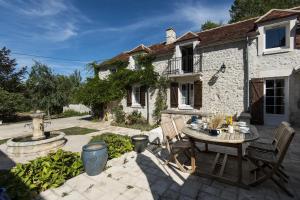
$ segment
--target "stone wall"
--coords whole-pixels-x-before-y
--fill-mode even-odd
[[[249,48],[249,60],[250,74],[250,78],[261,78],[284,77],[289,77],[289,121],[295,125],[300,126],[300,78],[299,74],[294,72],[294,69],[300,66],[300,50],[296,49],[282,53],[263,55],[258,55],[257,43],[257,39],[252,39]]]
[[[245,86],[244,82],[245,78],[244,69],[244,56],[245,42],[235,42],[216,46],[199,49],[199,53],[202,54],[202,66],[203,74],[202,78],[203,84],[203,99],[201,111],[209,113],[221,113],[234,115],[235,114],[240,115],[240,113],[244,111],[246,106],[245,95]],[[225,74],[221,72],[217,73],[224,62],[226,67]]]
[[[100,69],[98,74],[100,79],[102,79],[102,80],[107,78],[110,74],[111,73],[109,69]]]
[[[63,108],[63,112],[69,111],[70,110],[75,111],[81,113],[87,113],[91,112],[91,109],[88,107],[82,104],[69,104],[68,106],[64,106]]]

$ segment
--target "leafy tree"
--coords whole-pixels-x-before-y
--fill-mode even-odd
[[[19,93],[12,93],[5,90],[0,87],[0,118],[2,119],[15,114],[15,112],[20,111],[21,111],[24,109],[24,105],[25,99],[23,95]]]
[[[202,32],[203,30],[207,30],[218,27],[222,25],[221,23],[216,23],[212,21],[209,20],[207,21],[203,24],[202,23],[201,28]]]
[[[3,47],[0,51],[0,87],[5,90],[9,92],[19,92],[23,90],[24,88],[23,89],[22,79],[23,79],[26,72],[26,67],[24,67],[17,71],[16,68],[17,63],[15,59],[11,59],[10,57],[10,53],[11,51],[5,47]]]
[[[34,109],[39,109],[47,111],[49,115],[54,113],[58,113],[62,112],[62,108],[66,105],[73,101],[74,97],[73,95],[77,89],[81,84],[81,77],[79,71],[74,71],[74,73],[69,76],[59,75],[55,75],[52,71],[47,65],[37,62],[36,61],[32,68],[29,77],[26,83],[29,95]]]
[[[231,7],[230,11],[231,20],[230,18],[230,23],[236,22],[238,21],[247,19],[253,17],[259,16],[264,14],[270,10],[274,8],[282,9],[294,7],[300,5],[300,0],[235,0]]]

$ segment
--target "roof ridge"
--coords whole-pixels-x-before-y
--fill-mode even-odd
[[[248,19],[243,20],[233,23],[229,24],[225,24],[221,26],[213,28],[206,30],[196,32],[196,34],[201,34],[199,33],[207,32],[213,30],[222,28],[233,25],[240,23],[241,23],[252,20],[259,17],[258,15],[257,17],[253,17]]]

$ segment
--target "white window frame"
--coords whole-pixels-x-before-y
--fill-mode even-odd
[[[194,82],[181,82],[183,83],[179,83],[178,101],[178,109],[187,110],[193,109],[194,107]],[[182,103],[182,96],[183,98],[182,91],[182,85],[184,85],[185,84],[190,84],[189,91],[190,89],[190,103],[189,105],[185,104]],[[193,85],[193,89],[191,93],[191,85]]]
[[[132,107],[141,107],[141,103],[140,100],[141,102],[140,95],[141,97],[140,92],[140,86],[133,86],[132,89]],[[135,93],[136,95],[137,89],[138,91],[138,98],[137,100]]]
[[[264,26],[264,30],[263,43],[264,52],[271,52],[285,50],[289,50],[290,48],[290,40],[291,36],[290,27],[290,23],[288,22],[284,22],[280,23],[269,25]],[[285,28],[285,46],[281,47],[270,48],[266,48],[266,31],[268,30],[275,29],[278,28]]]

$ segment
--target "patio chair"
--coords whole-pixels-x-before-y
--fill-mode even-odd
[[[284,129],[285,127],[289,127],[291,125],[287,122],[281,122],[279,126],[275,129],[274,133],[274,137],[272,141],[270,142],[255,141],[250,143],[250,146],[249,144],[248,148],[252,148],[257,149],[263,151],[267,151],[276,152],[276,147],[280,139],[283,134]]]
[[[257,179],[257,173],[255,173],[255,179],[250,185],[254,186],[259,184],[269,179],[270,179],[290,196],[294,195],[289,191],[281,180],[284,179],[280,171],[280,167],[283,161],[290,144],[295,134],[294,129],[289,126],[285,125],[282,136],[278,142],[277,147],[277,152],[266,151],[262,151],[252,148],[247,148],[245,157],[252,163],[256,166],[255,172],[261,172],[265,174]],[[286,180],[283,181],[287,182]]]
[[[184,153],[183,155],[188,155],[184,152],[189,150],[191,149],[191,145],[189,141],[185,140],[182,140],[177,133],[175,129],[175,127],[172,121],[173,120],[167,120],[163,122],[162,121],[161,126],[164,137],[165,142],[169,155],[169,157],[165,164],[169,164],[170,161],[174,159],[175,163],[180,170],[184,172],[189,172],[189,169],[185,165],[180,163],[178,159],[179,154]]]

